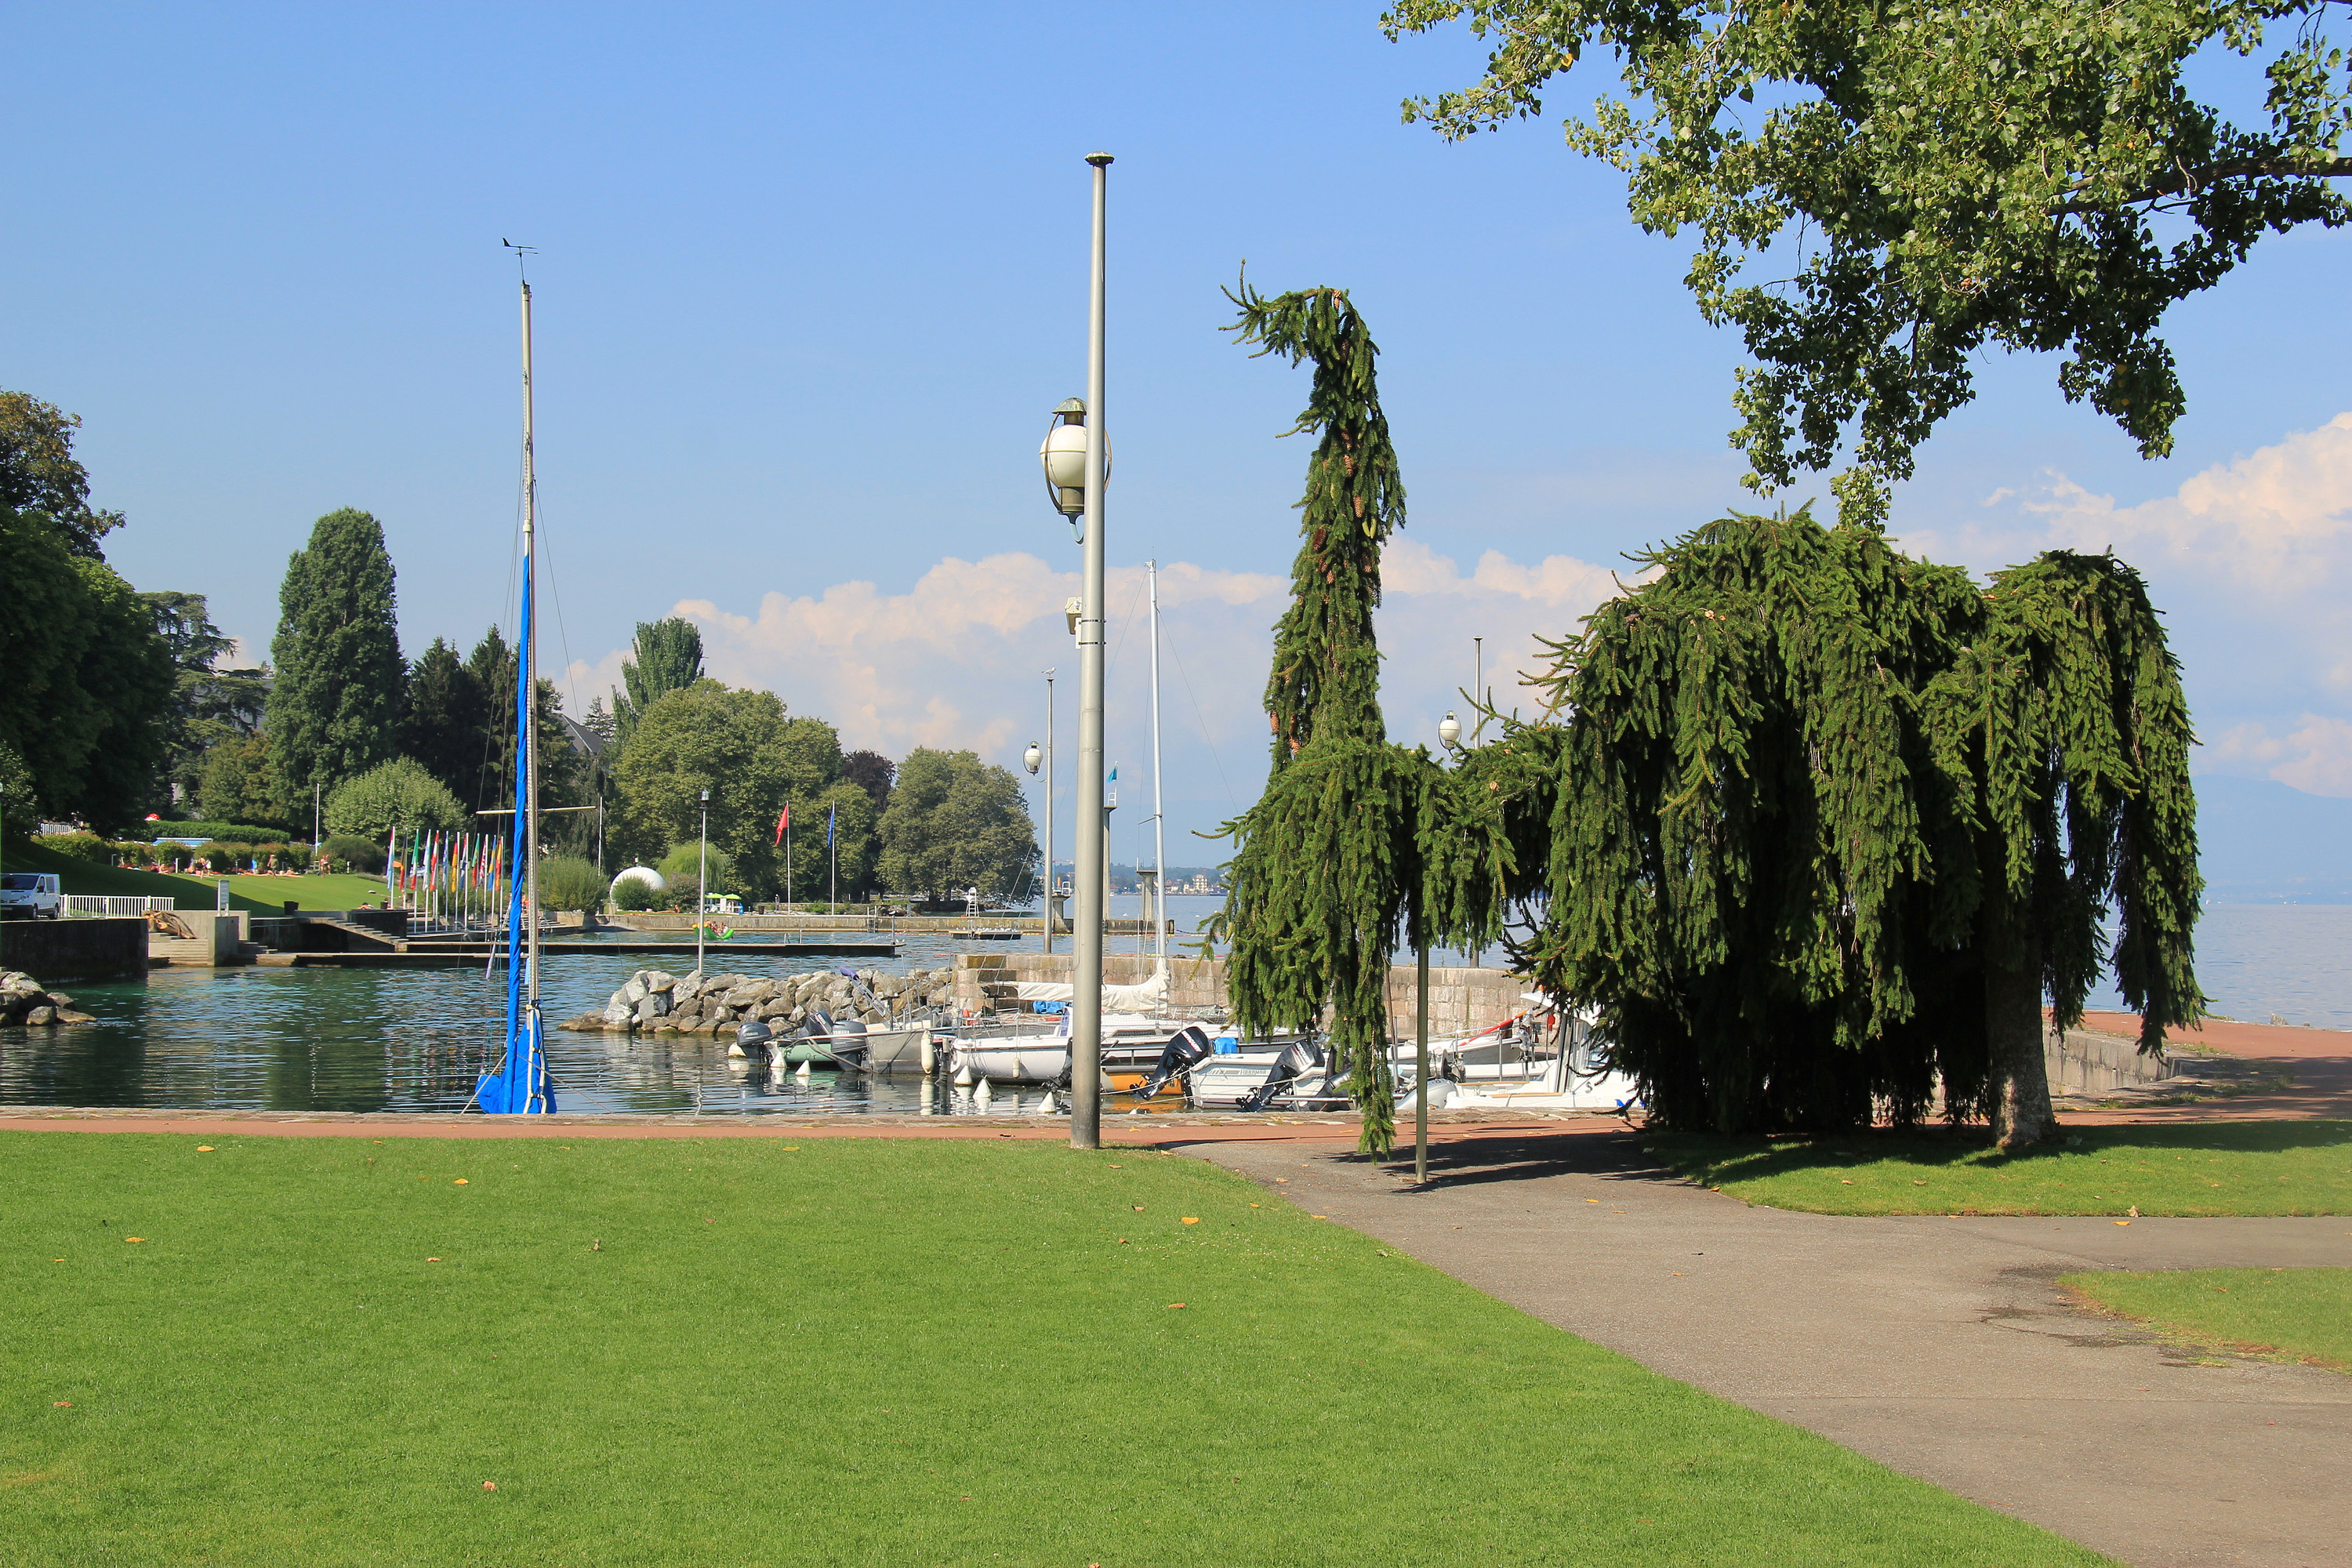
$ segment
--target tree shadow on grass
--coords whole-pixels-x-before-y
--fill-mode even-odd
[[[2006,1154],[1995,1147],[1990,1131],[1979,1126],[1868,1129],[1838,1133],[1767,1137],[1652,1131],[1642,1134],[1643,1146],[1660,1166],[1687,1180],[1711,1186],[1894,1160],[1927,1168],[1969,1164],[2011,1169],[2055,1156],[2123,1149],[2173,1152],[2271,1152],[2344,1144],[2352,1138],[2352,1122],[2339,1120],[2114,1125],[2065,1128],[2062,1139]]]

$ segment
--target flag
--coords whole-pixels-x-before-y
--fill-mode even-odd
[[[835,842],[835,815],[837,808],[828,805],[828,820],[827,843],[829,851],[833,848]]]
[[[787,804],[780,814],[775,832],[774,845],[781,847],[789,823],[789,805]]]

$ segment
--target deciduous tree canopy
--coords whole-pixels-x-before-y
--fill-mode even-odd
[[[614,837],[625,850],[646,859],[662,855],[669,846],[698,837],[701,789],[710,790],[710,838],[731,855],[743,886],[739,890],[762,898],[779,882],[774,826],[791,788],[783,745],[787,722],[784,704],[771,692],[730,689],[707,678],[688,687],[663,693],[639,714],[636,725],[620,748],[612,771],[622,798]]]
[[[625,742],[640,716],[664,693],[690,687],[703,676],[702,647],[698,628],[691,622],[677,616],[651,623],[638,623],[633,650],[635,658],[621,666],[625,692],[615,692],[613,711],[616,736]]]
[[[1039,853],[1021,786],[1007,769],[984,763],[971,751],[949,752],[918,747],[904,761],[880,823],[879,874],[884,884],[898,891],[936,899],[955,897],[971,886],[992,897],[1013,894],[1034,871]],[[828,799],[846,816],[872,799],[856,784],[838,785]],[[821,843],[823,823],[809,826]]]
[[[1633,217],[1653,232],[1698,231],[1688,282],[1707,320],[1738,326],[1759,366],[1741,374],[1736,437],[1766,488],[1827,465],[1851,426],[1860,464],[1876,477],[1907,477],[1915,447],[1973,391],[1973,357],[1985,347],[2063,353],[2059,387],[2114,417],[2151,457],[2167,453],[2186,397],[2158,327],[2168,306],[2218,283],[2264,234],[2345,222],[2352,208],[2328,181],[2352,173],[2340,153],[2351,87],[2318,0],[2164,0],[2131,6],[2042,0],[1979,6],[1941,0],[1771,5],[1706,0],[1397,0],[1383,20],[1391,37],[1464,18],[1494,47],[1478,84],[1404,106],[1451,139],[1542,111],[1546,87],[1591,55],[1613,60],[1622,86],[1567,123],[1569,145],[1627,173]],[[2270,89],[2258,123],[2240,124],[2192,88],[2189,62],[2210,47],[2263,58]],[[1742,268],[1776,242],[1793,252],[1766,282]]]
[[[475,826],[472,815],[440,780],[416,760],[403,756],[383,763],[340,784],[325,801],[326,826],[331,834],[365,838],[381,845],[395,831],[404,835],[425,830],[452,831]]]

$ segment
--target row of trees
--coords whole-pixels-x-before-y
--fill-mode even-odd
[[[2057,1029],[2073,1026],[2104,966],[2143,1019],[2143,1048],[2202,1012],[2190,949],[2200,898],[2188,714],[2177,665],[2138,575],[2115,558],[2052,552],[1979,585],[1964,572],[1905,557],[1873,519],[1823,528],[1807,514],[1727,517],[1640,559],[1655,573],[1554,645],[1546,716],[1509,721],[1451,766],[1384,740],[1372,626],[1384,538],[1403,521],[1402,489],[1372,374],[1376,347],[1345,293],[1327,288],[1266,299],[1242,288],[1240,338],[1315,367],[1311,401],[1294,428],[1322,435],[1309,468],[1291,607],[1278,626],[1266,702],[1275,734],[1265,793],[1228,831],[1239,840],[1223,921],[1234,1005],[1245,1026],[1325,1026],[1364,1112],[1364,1147],[1383,1153],[1393,1136],[1384,982],[1397,942],[1483,947],[1517,925],[1516,957],[1549,993],[1597,1012],[1602,1036],[1666,1124],[1728,1131],[1844,1127],[1874,1118],[1985,1115],[2011,1147],[2054,1131],[2042,1046],[2045,1002]]]

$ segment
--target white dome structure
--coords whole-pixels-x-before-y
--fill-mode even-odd
[[[643,884],[651,891],[659,892],[667,890],[667,882],[660,873],[650,868],[639,865],[625,868],[614,878],[610,890],[616,894],[623,882],[635,882]]]

